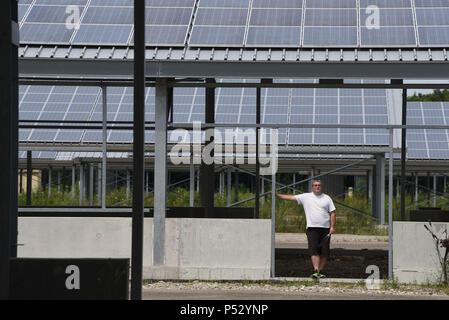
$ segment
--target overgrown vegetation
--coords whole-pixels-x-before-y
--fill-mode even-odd
[[[419,93],[417,94],[415,93],[414,95],[407,98],[408,101],[415,101],[432,102],[445,101],[449,101],[449,90],[445,89],[443,90],[437,89],[432,92],[434,93],[426,94]]]
[[[336,204],[337,216],[336,233],[345,234],[376,235],[388,235],[388,229],[384,227],[379,227],[375,220],[371,219],[371,202],[366,197],[364,192],[354,192],[352,197],[345,195],[338,197],[332,196],[334,201],[366,213],[367,217]],[[290,233],[305,232],[306,222],[303,207],[293,202],[276,199],[276,232],[283,232]],[[32,206],[79,206],[79,188],[75,187],[74,201],[72,201],[72,194],[70,190],[62,190],[58,192],[55,185],[49,197],[47,188],[40,189],[32,194]],[[132,200],[126,198],[126,186],[107,192],[106,203],[108,207],[128,207],[132,205]],[[186,189],[179,187],[167,193],[167,206],[184,207],[189,207],[190,192]],[[409,210],[422,206],[427,206],[427,192],[421,192],[416,203],[409,194],[405,200],[406,212],[405,219],[409,220]],[[271,194],[260,200],[260,219],[271,219]],[[235,196],[235,188],[231,189],[231,203],[250,198],[255,195],[242,183],[239,188],[237,200]],[[227,203],[227,195],[225,190],[224,194],[215,193],[215,207],[225,207]],[[393,200],[393,220],[400,220],[400,200],[395,196]],[[449,211],[449,200],[445,198],[437,198],[436,206]],[[153,194],[145,194],[145,206],[154,206]],[[21,193],[18,199],[19,206],[26,206],[26,194]],[[238,205],[242,207],[254,207],[255,201],[251,200]],[[199,192],[195,192],[194,201],[194,206],[200,206],[200,197]],[[388,222],[388,193],[386,193],[385,221]],[[97,194],[93,194],[93,206],[98,205]],[[83,202],[84,207],[89,205],[89,199],[86,195]],[[280,192],[287,194],[293,194],[285,189]],[[128,195],[132,198],[132,189]]]

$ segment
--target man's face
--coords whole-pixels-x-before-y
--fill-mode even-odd
[[[322,187],[321,182],[314,182],[312,185],[312,190],[315,195],[320,195],[322,192]]]

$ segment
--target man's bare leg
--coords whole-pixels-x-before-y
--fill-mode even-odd
[[[319,256],[319,268],[316,270],[322,271],[324,268],[327,261],[327,257],[325,256]]]
[[[314,268],[314,270],[320,271],[321,270],[320,267],[320,256],[318,255],[312,255],[311,258],[312,263]]]

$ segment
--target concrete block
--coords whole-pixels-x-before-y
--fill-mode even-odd
[[[437,248],[431,234],[423,227],[429,223],[425,222],[394,222],[393,227],[393,275],[399,282],[424,284],[429,283],[435,283],[439,281],[441,274],[441,268],[438,259]],[[440,238],[445,237],[444,231],[449,229],[449,223],[436,223],[432,223],[434,233]],[[439,247],[438,249],[443,256],[443,249]]]

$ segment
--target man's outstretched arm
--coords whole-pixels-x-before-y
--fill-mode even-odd
[[[297,202],[297,200],[294,195],[289,195],[279,194],[276,190],[275,194],[277,198],[284,200],[292,201]]]

